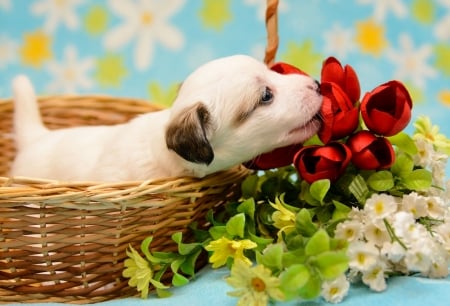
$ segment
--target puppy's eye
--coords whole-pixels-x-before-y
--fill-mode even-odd
[[[260,103],[263,104],[270,104],[273,100],[273,93],[269,87],[265,87],[265,88],[262,94]]]

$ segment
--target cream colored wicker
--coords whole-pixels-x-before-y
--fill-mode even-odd
[[[152,250],[169,251],[175,250],[176,246],[170,238],[173,233],[180,231],[189,239],[188,225],[195,221],[206,227],[205,215],[208,210],[216,209],[226,202],[239,197],[239,184],[249,171],[240,167],[201,179],[187,178],[176,178],[160,180],[112,183],[86,182],[63,182],[21,177],[8,177],[8,170],[14,154],[11,126],[13,106],[9,99],[0,102],[0,302],[44,302],[89,303],[136,294],[135,289],[127,286],[127,279],[122,278],[123,261],[126,256],[125,249],[131,244],[137,249],[146,237],[153,235]],[[158,108],[144,101],[106,97],[86,97],[49,97],[40,99],[40,104],[46,126],[56,128],[81,125],[112,124],[125,121],[140,113],[152,111]]]

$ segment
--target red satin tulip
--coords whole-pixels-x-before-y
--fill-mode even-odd
[[[365,95],[361,103],[361,111],[362,117],[368,129],[379,135],[388,136],[392,136],[403,130],[408,124],[411,118],[412,101],[408,91],[402,83],[394,80],[378,86],[372,91]]]
[[[360,95],[360,86],[358,78],[356,73],[353,68],[349,65],[342,66],[340,62],[334,57],[330,57],[325,60],[322,67],[321,76],[321,82],[329,82],[334,83],[340,86],[343,91],[347,94],[353,104],[359,101]]]
[[[395,162],[395,152],[389,140],[383,137],[377,137],[372,132],[364,130],[365,131],[360,131],[349,137],[346,143],[352,152],[352,163],[360,169],[369,170],[387,169]]]
[[[323,100],[321,108],[321,113],[323,120],[322,125],[318,133],[318,135],[322,142],[327,143],[332,140],[340,139],[349,135],[355,131],[359,123],[359,108],[353,104],[347,95],[340,86],[335,83],[326,82],[321,84],[321,92],[323,96]]]
[[[350,162],[352,155],[351,151],[345,144],[337,142],[332,142],[324,146],[310,146],[302,148],[294,157],[294,164],[301,177],[310,184],[321,179],[328,179],[331,181],[336,181],[343,173]]]
[[[302,148],[302,144],[297,144],[286,147],[278,148],[268,153],[263,154],[258,156],[252,160],[245,163],[244,162],[244,166],[250,169],[259,170],[264,170],[276,168],[285,166],[293,164],[293,158],[298,151]]]
[[[292,65],[283,62],[280,62],[273,64],[270,69],[281,74],[295,74],[308,75],[308,74],[296,67]]]

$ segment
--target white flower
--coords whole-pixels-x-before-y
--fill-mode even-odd
[[[351,220],[347,220],[349,221],[345,221],[338,224],[335,231],[335,238],[339,239],[343,239],[346,240],[350,242],[354,241],[358,239],[362,236],[362,231],[363,227],[361,223],[359,221]]]
[[[433,184],[437,186],[443,187],[445,185],[446,171],[446,166],[448,158],[448,155],[443,153],[437,152],[435,152],[432,157],[431,168]]]
[[[402,210],[412,213],[415,219],[422,217],[427,216],[427,206],[426,199],[425,197],[420,195],[415,192],[411,193],[403,196],[401,206],[402,206]]]
[[[390,237],[383,222],[379,222],[379,219],[378,222],[369,222],[365,225],[364,230],[364,235],[367,241],[368,241],[379,247],[382,247],[385,242],[390,240]]]
[[[437,219],[441,219],[444,215],[446,211],[447,207],[445,204],[444,200],[440,197],[436,196],[430,196],[425,198],[425,205],[427,210],[427,214],[431,217]]]
[[[385,194],[373,194],[366,202],[364,206],[364,211],[366,212],[369,219],[382,219],[387,217],[396,212],[398,204],[397,203],[395,197]]]
[[[417,148],[417,153],[413,158],[414,164],[424,167],[428,167],[431,163],[433,158],[434,151],[433,144],[425,139],[426,138],[419,137],[415,137],[414,141]]]
[[[387,286],[386,284],[384,270],[384,265],[380,260],[376,265],[371,268],[370,270],[363,272],[362,279],[363,283],[367,285],[373,290],[379,292],[385,290]]]
[[[450,38],[450,12],[449,14],[443,17],[442,18],[442,19],[435,23],[434,28],[434,34],[438,40],[445,41],[449,40]]]
[[[431,258],[432,255],[430,250],[431,246],[430,239],[424,239],[419,242],[415,244],[405,253],[405,263],[409,271],[418,271],[424,273],[429,271],[432,263]]]
[[[345,275],[343,274],[333,280],[329,281],[324,281],[322,284],[321,294],[324,299],[328,302],[333,303],[337,303],[341,302],[348,292],[350,284]]]
[[[435,234],[439,236],[438,237],[439,241],[443,244],[443,246],[447,251],[450,255],[450,220],[446,219],[443,219],[447,221],[446,222],[434,227]]]
[[[109,50],[117,50],[127,44],[133,39],[137,39],[134,51],[134,59],[136,67],[141,70],[148,68],[153,59],[154,49],[157,42],[159,42],[165,47],[172,50],[178,50],[184,45],[184,38],[182,34],[179,30],[169,23],[168,19],[173,15],[180,10],[184,3],[184,0],[168,0],[164,1],[152,0],[126,1],[116,0],[110,0],[109,5],[112,11],[118,15],[123,19],[123,23],[109,31],[105,36],[104,43],[105,47]]]
[[[395,213],[392,219],[391,224],[396,235],[402,239],[412,240],[412,237],[417,236],[418,228],[414,218],[413,214],[409,212],[400,211]]]
[[[0,0],[0,9],[3,9],[5,11],[10,11],[12,4],[11,5],[11,0]]]
[[[374,7],[374,13],[373,15],[375,20],[380,22],[384,21],[385,18],[388,12],[391,11],[398,17],[405,17],[408,12],[407,6],[403,2],[402,0],[358,0],[359,3],[364,4],[372,4]]]
[[[47,17],[44,27],[44,31],[51,33],[58,28],[60,22],[65,24],[68,28],[72,30],[77,29],[80,23],[77,15],[75,11],[76,7],[81,4],[85,0],[42,0],[32,4],[31,9],[32,14],[40,16],[41,15],[46,15]]]
[[[49,84],[48,90],[52,92],[75,93],[78,87],[84,89],[88,89],[92,87],[93,83],[91,79],[88,76],[89,71],[93,68],[94,64],[93,58],[78,59],[77,51],[74,46],[67,46],[64,51],[64,59],[60,62],[53,61],[47,64],[48,69],[54,77],[54,81]]]
[[[356,207],[352,207],[351,211],[347,214],[348,219],[361,223],[364,223],[365,221],[366,215],[364,210]]]
[[[385,242],[381,250],[381,253],[385,258],[393,263],[399,263],[404,257],[406,253],[406,250],[400,244],[397,240],[393,242]]]
[[[449,263],[448,254],[444,251],[443,255],[434,254],[430,268],[428,271],[423,274],[426,276],[432,278],[444,278],[448,276],[449,274]]]
[[[427,78],[432,78],[437,76],[437,70],[428,64],[429,58],[433,56],[433,47],[429,44],[425,44],[421,46],[414,46],[410,35],[406,34],[401,34],[399,40],[399,47],[389,49],[387,52],[387,56],[397,67],[397,69],[394,77],[398,79],[410,79],[412,83],[421,88],[425,87],[425,82]]]
[[[355,49],[354,39],[353,38],[354,34],[351,28],[347,29],[343,29],[339,24],[334,24],[330,30],[324,33],[325,49],[326,53],[330,54],[334,54],[341,59],[345,58],[347,54],[351,51]]]
[[[249,6],[256,6],[257,8],[257,13],[258,17],[260,20],[264,20],[265,18],[266,9],[267,5],[267,1],[265,0],[244,0],[244,4],[245,4]],[[285,0],[280,0],[278,4],[277,10],[278,14],[288,11],[288,6]]]
[[[373,244],[360,241],[355,241],[349,245],[347,252],[347,256],[349,257],[349,267],[361,271],[368,271],[376,265],[379,259],[379,251]]]
[[[450,1],[446,0],[438,0],[438,1],[441,5],[447,9],[447,14],[442,17],[442,19],[435,23],[434,29],[434,33],[437,38],[442,41],[446,41],[450,39]]]
[[[4,68],[10,63],[15,61],[17,56],[17,43],[6,36],[1,34],[0,39],[0,69]]]

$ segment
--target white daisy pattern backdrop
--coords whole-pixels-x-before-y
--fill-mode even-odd
[[[266,37],[264,18],[265,0],[164,0],[99,0],[95,1],[79,0],[0,0],[0,97],[7,98],[11,95],[10,80],[19,73],[27,74],[35,85],[39,94],[102,94],[140,98],[168,106],[175,95],[178,86],[189,73],[201,64],[214,58],[240,53],[263,59]],[[428,115],[444,134],[450,135],[450,12],[450,0],[313,0],[309,1],[279,0],[279,26],[280,44],[276,60],[290,62],[319,79],[322,61],[329,56],[336,56],[342,63],[352,65],[357,72],[365,93],[386,80],[401,79],[408,87],[415,103],[413,116]]]

